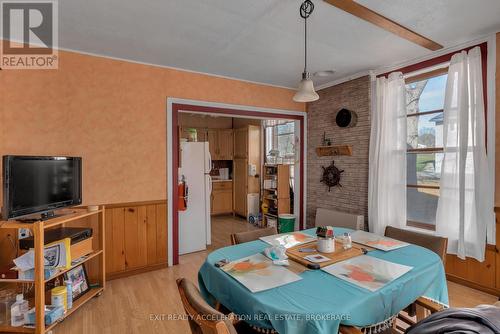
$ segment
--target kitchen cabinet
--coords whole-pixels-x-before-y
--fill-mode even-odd
[[[209,149],[213,160],[233,160],[233,129],[208,129],[207,132],[207,139],[209,143]]]
[[[233,174],[234,190],[233,194],[234,212],[240,216],[247,217],[248,211],[247,195],[253,193],[260,193],[260,153],[261,149],[260,138],[260,127],[250,125],[243,128],[234,129],[234,147]],[[255,166],[255,175],[249,174],[249,166]]]
[[[234,202],[234,212],[239,215],[246,217],[247,209],[248,178],[247,175],[247,159],[241,159],[237,158],[233,160],[233,168],[234,190],[233,196]]]
[[[222,130],[218,130],[218,136],[217,141],[218,139],[219,154],[220,160],[232,160],[233,158],[233,130],[231,129],[220,129]]]
[[[212,181],[211,208],[211,215],[224,214],[229,214],[233,212],[233,182],[229,180],[227,181]]]
[[[217,159],[218,155],[218,151],[217,149],[218,141],[217,130],[215,129],[211,129],[207,130],[207,140],[209,143],[209,150],[212,160],[219,160]]]
[[[241,158],[243,159],[248,158],[248,128],[242,128],[238,129],[234,129],[234,158]]]

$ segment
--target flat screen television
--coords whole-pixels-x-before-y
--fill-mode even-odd
[[[3,201],[2,216],[4,220],[40,213],[43,219],[54,215],[53,210],[81,204],[82,200],[82,159],[78,157],[15,156],[8,155],[3,157]]]

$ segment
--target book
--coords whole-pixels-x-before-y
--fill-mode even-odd
[[[301,277],[282,266],[274,265],[271,260],[259,253],[254,255],[243,258],[229,263],[221,267],[222,270],[235,279],[253,293],[263,291],[285,285],[302,279]]]
[[[354,284],[362,288],[372,291],[376,291],[381,288],[410,271],[413,267],[402,265],[365,255],[356,257],[324,267],[322,270],[336,277]]]

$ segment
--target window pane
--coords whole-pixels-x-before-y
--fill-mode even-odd
[[[419,116],[412,116],[407,118],[407,144],[409,149],[424,148],[443,147],[443,114],[441,111],[440,113],[430,114]]]
[[[437,207],[439,195],[439,189],[408,188],[407,188],[407,220],[410,221],[423,223],[433,225],[435,225]]]
[[[439,186],[440,184],[441,169],[444,153],[407,153],[407,185],[420,185]]]
[[[266,128],[265,129],[265,144],[266,156],[268,156],[270,151],[273,149],[273,129],[272,127],[268,127]]]
[[[406,85],[406,91],[407,113],[409,114],[428,111],[443,109],[447,74],[444,74],[439,76],[424,80],[412,83]]]
[[[285,134],[293,133],[294,131],[294,122],[289,122],[291,123],[287,123],[280,125],[277,126],[277,131],[278,135]]]
[[[293,133],[288,135],[282,135],[277,137],[278,141],[278,148],[281,157],[289,156],[294,154],[294,137]]]

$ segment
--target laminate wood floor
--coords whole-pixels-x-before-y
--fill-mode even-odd
[[[74,334],[126,334],[131,333],[150,334],[173,334],[190,333],[187,322],[179,320],[169,320],[168,315],[184,315],[175,282],[176,278],[185,277],[197,283],[197,273],[207,254],[213,250],[230,244],[229,234],[241,231],[256,229],[239,218],[228,217],[214,217],[212,223],[212,245],[209,250],[181,256],[179,265],[155,271],[120,279],[109,281],[105,292],[100,296],[89,302],[53,330],[55,334],[69,333]],[[450,300],[451,306],[470,307],[480,304],[491,304],[497,301],[497,297],[452,282],[448,282]]]

